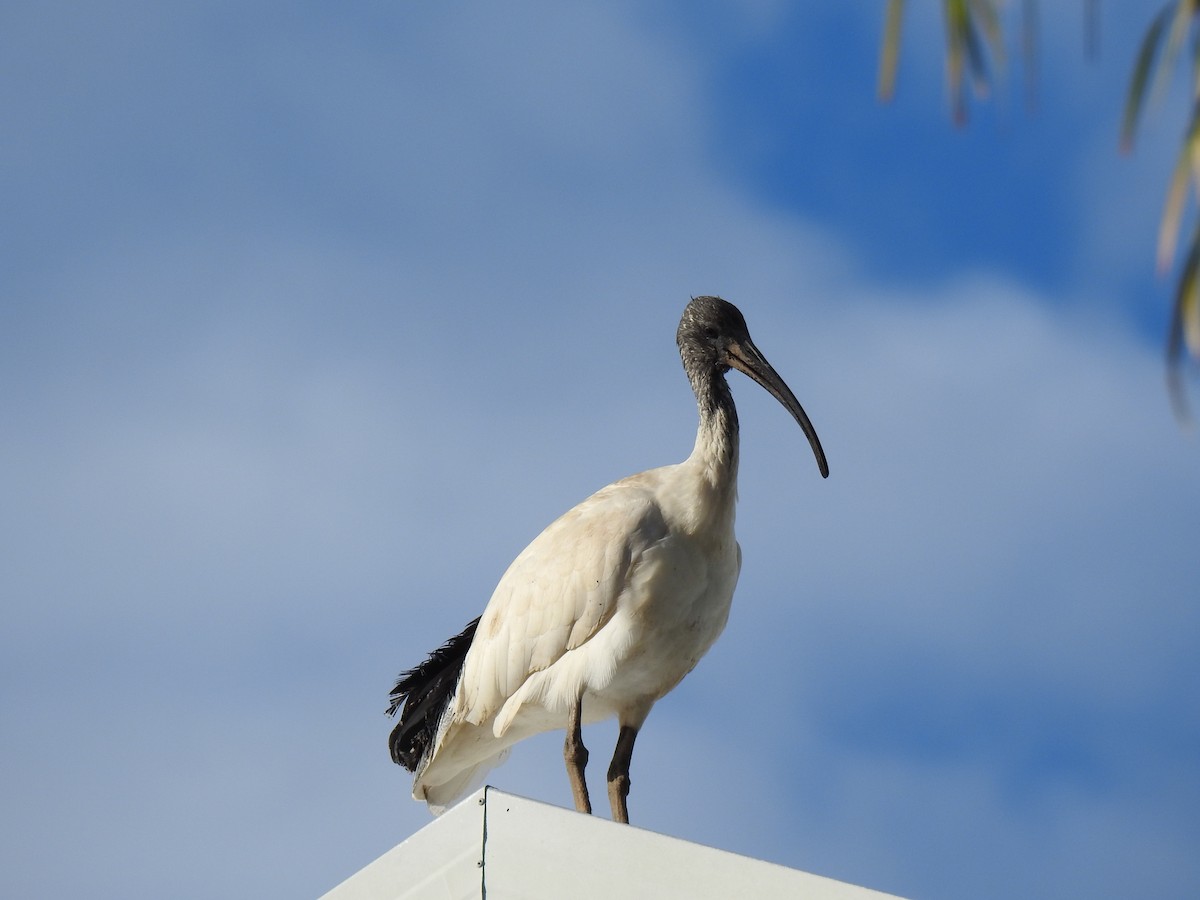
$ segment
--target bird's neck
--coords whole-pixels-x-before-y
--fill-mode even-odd
[[[729,494],[731,501],[736,491],[739,423],[731,392],[723,374],[714,371],[705,377],[694,379],[693,384],[698,403],[700,416],[695,445],[689,461],[699,469],[701,477],[712,489]]]

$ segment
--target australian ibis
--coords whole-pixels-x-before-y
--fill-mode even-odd
[[[606,781],[614,820],[628,822],[629,767],[635,740],[653,705],[689,673],[725,628],[742,556],[734,534],[739,424],[726,373],[733,367],[757,381],[789,411],[807,436],[823,478],[828,476],[828,464],[814,428],[796,397],[752,341],[740,310],[723,299],[703,295],[687,304],[676,334],[679,351],[700,411],[693,453],[681,463],[645,471],[606,486],[553,522],[517,556],[500,580],[481,616],[414,668],[402,674],[391,694],[390,714],[401,713],[389,740],[393,760],[414,773],[413,795],[437,813],[479,785],[487,771],[504,760],[513,744],[541,731],[565,728],[564,757],[576,809],[592,812],[584,774],[588,754],[581,737],[581,725],[615,716],[620,730]]]

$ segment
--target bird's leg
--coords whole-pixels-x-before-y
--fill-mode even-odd
[[[635,726],[621,725],[615,751],[608,772],[608,792],[614,822],[629,823],[627,800],[631,784],[629,770],[634,744],[638,731]]]
[[[564,747],[564,757],[577,811],[591,815],[592,810],[585,778],[585,769],[589,754],[582,740],[581,726],[582,712],[582,695],[576,701],[570,710]]]

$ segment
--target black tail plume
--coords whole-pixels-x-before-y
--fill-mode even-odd
[[[393,716],[403,706],[399,721],[391,733],[389,743],[392,760],[411,772],[415,771],[421,760],[432,748],[438,725],[455,691],[466,654],[473,640],[480,617],[476,617],[463,631],[436,650],[420,665],[401,674],[390,695],[392,700],[386,713]]]

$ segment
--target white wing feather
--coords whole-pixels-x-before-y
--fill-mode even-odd
[[[649,472],[605,487],[551,524],[515,559],[501,579],[486,608],[464,665],[460,689],[450,714],[454,720],[479,725],[491,719],[533,674],[548,668],[569,651],[581,647],[612,619],[631,572],[648,549],[664,538],[668,530],[647,479]]]

